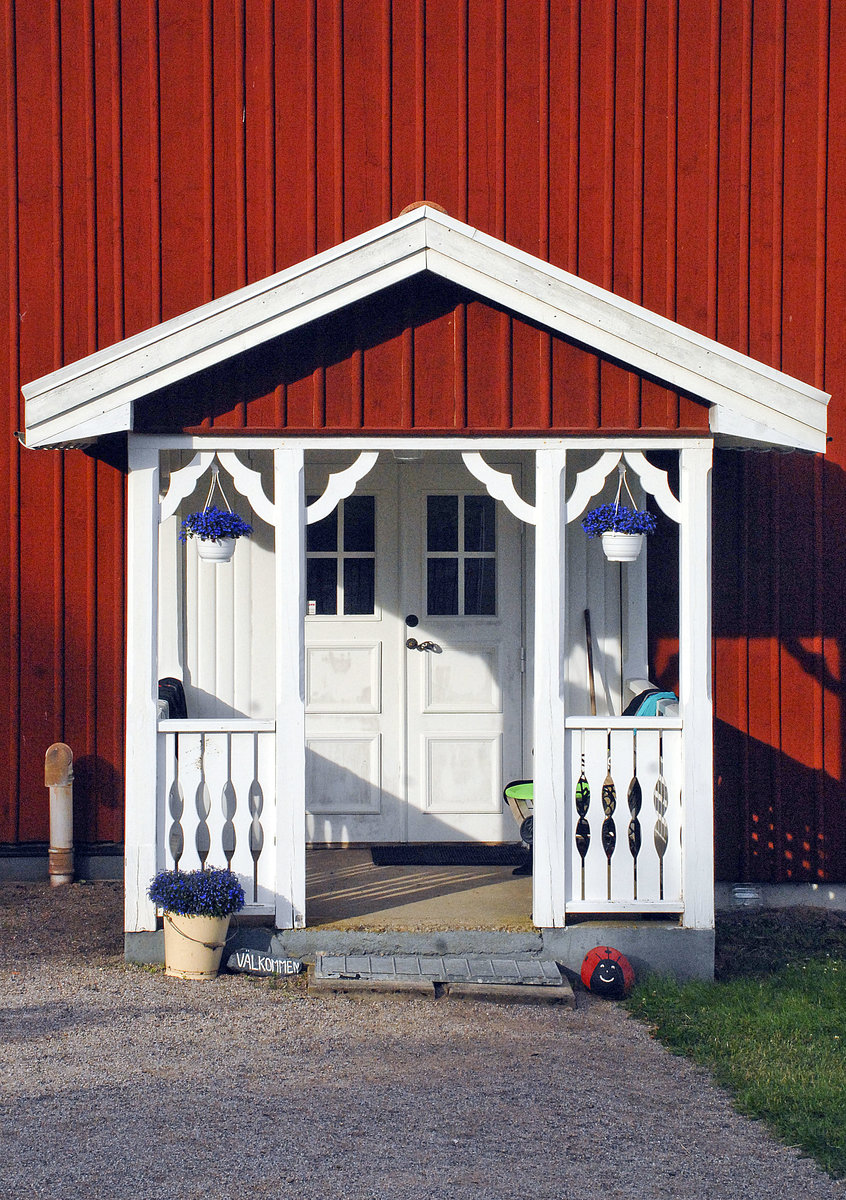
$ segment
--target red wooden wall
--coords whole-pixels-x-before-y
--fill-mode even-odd
[[[839,331],[846,280],[846,162],[846,6],[822,0],[554,0],[43,0],[6,0],[0,19],[0,231],[0,349],[8,428],[0,441],[0,505],[8,536],[0,540],[0,669],[5,703],[0,704],[0,842],[42,841],[48,836],[42,754],[51,741],[67,740],[76,751],[81,840],[121,839],[124,616],[124,479],[119,468],[76,452],[21,452],[12,434],[22,426],[20,383],[368,229],[424,196],[495,236],[832,392],[828,457],[720,454],[715,473],[715,686],[717,725],[718,872],[725,878],[846,880],[843,682],[846,624],[839,592],[844,575],[844,346]],[[316,334],[281,376],[272,352],[222,373],[236,401],[208,417],[215,426],[452,429],[701,429],[703,409],[479,302],[437,287],[388,313],[374,305]],[[329,362],[315,361],[321,338],[340,338]],[[190,389],[181,398],[199,425],[206,416]],[[151,404],[144,421],[162,424],[162,410]]]

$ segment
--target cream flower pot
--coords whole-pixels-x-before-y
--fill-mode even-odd
[[[164,915],[165,973],[176,978],[199,980],[213,980],[217,975],[231,917],[187,916],[165,911]]]
[[[641,552],[644,534],[634,534],[612,531],[608,531],[601,535],[603,550],[607,559],[613,562],[632,562],[636,560]]]
[[[199,557],[209,562],[220,563],[228,562],[232,560],[237,539],[229,537],[216,540],[196,538]]]

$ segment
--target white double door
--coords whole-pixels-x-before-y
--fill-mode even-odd
[[[469,474],[457,454],[427,454],[420,462],[399,462],[383,450],[374,468],[331,516],[307,528],[306,705],[306,776],[307,838],[314,843],[481,841],[515,841],[519,832],[502,799],[503,783],[522,773],[523,638],[521,537],[518,521]],[[306,485],[310,498],[322,494],[328,475],[344,465],[327,461],[307,466]]]

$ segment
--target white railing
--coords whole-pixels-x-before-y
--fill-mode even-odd
[[[229,866],[240,878],[247,900],[245,912],[266,913],[275,911],[274,845],[275,833],[275,722],[266,720],[228,719],[160,720],[158,724],[157,868],[194,869],[201,866]]]
[[[568,805],[566,835],[567,911],[574,913],[679,913],[683,911],[681,818],[682,720],[677,717],[573,717],[566,720],[566,752]]]

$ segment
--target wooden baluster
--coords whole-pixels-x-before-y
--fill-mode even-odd
[[[627,800],[631,818],[628,827],[628,840],[629,848],[633,858],[633,899],[637,900],[637,860],[641,847],[641,828],[638,816],[642,806],[642,792],[641,785],[637,776],[637,730],[632,730],[632,778],[628,787]]]
[[[611,901],[612,895],[611,870],[611,860],[616,846],[616,828],[613,818],[613,814],[616,808],[616,788],[611,773],[611,733],[610,728],[607,733],[607,774],[602,789],[602,805],[605,816],[602,827],[601,834],[602,845],[607,859],[607,899]]]
[[[578,818],[575,831],[576,847],[581,859],[581,899],[585,900],[585,859],[588,852],[591,836],[589,823],[587,817],[591,797],[589,784],[585,771],[585,731],[581,730],[581,772],[576,786],[575,801]]]

